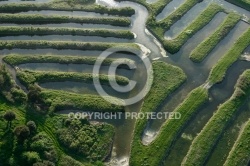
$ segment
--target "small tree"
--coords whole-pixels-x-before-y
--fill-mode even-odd
[[[14,132],[16,136],[19,141],[23,141],[29,137],[30,133],[30,131],[28,127],[24,125],[20,126],[17,126],[14,131]]]
[[[27,165],[32,165],[37,162],[40,162],[41,160],[39,154],[36,152],[31,151],[29,152],[24,152],[22,155],[23,159],[26,161]]]
[[[37,127],[34,121],[28,121],[27,124],[26,124],[30,131],[32,133],[36,132]]]
[[[32,103],[38,103],[40,101],[40,97],[39,96],[41,92],[41,90],[38,85],[31,85],[29,88],[28,96],[28,100]]]
[[[8,111],[4,114],[3,118],[4,116],[4,118],[8,123],[7,124],[7,128],[11,127],[11,125],[12,121],[16,118],[16,114],[12,111]]]

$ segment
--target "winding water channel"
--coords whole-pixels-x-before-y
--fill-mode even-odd
[[[113,7],[131,7],[135,9],[136,13],[132,17],[132,26],[128,28],[105,25],[79,24],[69,23],[65,24],[31,25],[34,26],[57,27],[94,28],[121,29],[129,29],[138,36],[133,40],[95,37],[65,36],[54,35],[48,36],[35,36],[1,37],[0,40],[59,40],[82,41],[121,42],[133,42],[142,44],[152,52],[148,56],[152,59],[159,58],[161,60],[179,67],[183,69],[188,79],[182,86],[163,102],[161,106],[155,111],[170,112],[174,110],[185,98],[191,90],[205,82],[212,67],[233,45],[234,43],[249,26],[246,22],[240,21],[236,26],[216,47],[202,63],[198,64],[194,63],[189,59],[189,55],[194,48],[207,37],[212,34],[225,18],[226,13],[218,13],[210,23],[188,40],[177,54],[172,55],[164,51],[159,43],[147,30],[145,24],[148,15],[148,11],[144,6],[131,2],[115,2],[112,0],[97,0],[97,4]],[[250,63],[246,61],[237,61],[229,70],[223,82],[212,87],[209,91],[210,97],[210,101],[201,108],[198,113],[186,126],[182,132],[186,134],[179,135],[173,147],[167,156],[164,165],[173,166],[179,165],[186,154],[193,138],[200,132],[218,106],[230,97],[233,92],[233,88],[239,75],[246,69],[250,68]],[[116,132],[111,160],[112,165],[127,165],[132,137],[135,121],[134,119],[120,120],[104,120],[116,127]],[[188,26],[188,25],[211,1],[206,0],[197,5],[165,33],[165,37],[170,39],[176,37],[184,29]],[[44,54],[73,55],[97,56],[101,53],[98,51],[84,51],[66,50],[44,49],[31,50],[19,49],[11,50],[0,50],[1,55],[5,55],[11,53],[30,54],[35,53]],[[35,70],[65,71],[84,72],[89,73],[93,69],[88,65],[73,65],[51,64],[23,64],[18,67]],[[42,87],[67,90],[72,92],[96,94],[94,87],[87,84],[68,82],[62,83],[45,83],[41,84]],[[236,116],[237,121],[231,124],[222,139],[227,141],[230,136],[232,142],[231,147],[238,133],[237,127],[247,120],[243,118],[250,115],[246,110],[249,110],[249,104],[245,104],[241,109],[240,113]],[[143,144],[148,144],[154,139],[165,120],[153,120],[148,122],[148,125],[144,132],[142,138]],[[145,80],[144,69],[140,64],[136,71],[130,71],[118,69],[117,74],[142,82]],[[167,6],[163,10],[156,18],[160,20],[166,17],[184,2],[184,0],[173,1]],[[214,165],[214,160],[221,157],[221,164],[225,158],[219,154],[228,154],[230,148],[216,148],[206,165]],[[77,16],[86,16],[86,12],[33,11],[24,13],[51,14],[57,14]],[[223,5],[227,9],[232,9],[250,18],[250,12],[220,0],[214,0],[212,1]],[[126,111],[132,112],[139,112],[142,102],[139,103],[126,107]],[[118,94],[112,91],[110,87],[105,87],[110,94],[122,98],[137,92],[137,89],[129,94]],[[89,13],[87,16],[98,17],[101,14]],[[138,62],[138,60],[128,55],[121,56],[132,59]],[[108,69],[102,68],[103,73],[107,73]],[[143,86],[143,83],[138,82],[138,87]],[[148,0],[147,3],[152,3],[156,0]],[[17,24],[0,24],[4,26]],[[224,146],[222,141],[218,144]],[[32,26],[27,24],[21,26]],[[106,14],[101,16],[109,17]],[[121,55],[114,55],[115,58]],[[232,130],[236,132],[229,132]]]

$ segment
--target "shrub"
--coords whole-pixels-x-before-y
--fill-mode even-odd
[[[14,130],[14,132],[18,140],[22,142],[30,136],[30,131],[28,127],[24,125],[20,125],[22,126],[17,126]]]
[[[49,161],[55,163],[58,161],[58,155],[53,143],[53,141],[48,136],[45,132],[41,132],[37,134],[30,140],[32,141],[30,145],[30,149],[34,151],[36,151],[40,154],[41,158]]]
[[[5,65],[1,65],[0,63],[0,85],[1,89],[0,90],[0,94],[1,94],[9,101],[13,103],[15,102],[21,104],[26,102],[27,100],[27,96],[25,92],[19,87],[11,77],[9,72],[6,68]]]
[[[36,152],[24,152],[22,155],[22,156],[24,160],[25,161],[26,161],[28,165],[32,165],[37,162],[40,161],[41,161],[39,154]]]
[[[26,124],[30,131],[32,133],[36,132],[37,127],[34,121],[28,121],[27,124]]]
[[[8,128],[11,127],[11,123],[15,118],[16,120],[16,114],[12,111],[8,111],[4,114],[3,118],[7,121],[8,121],[7,126]]]
[[[3,116],[5,120],[9,122],[12,121],[16,118],[16,114],[12,111],[8,111],[3,115],[5,116]]]
[[[111,126],[106,124],[88,125],[83,123],[79,120],[72,120],[69,126],[61,129],[57,131],[57,136],[59,140],[60,143],[64,146],[70,149],[71,151],[87,158],[91,161],[104,160],[109,155],[113,140],[114,132],[114,128]]]
[[[40,100],[39,96],[41,92],[41,88],[35,84],[36,85],[31,85],[29,86],[28,99],[31,103],[38,103]]]

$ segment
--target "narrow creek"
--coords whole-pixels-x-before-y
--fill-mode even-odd
[[[96,41],[100,42],[104,42],[121,43],[126,43],[133,42],[133,40],[119,38],[111,37],[106,37],[88,36],[82,36],[64,35],[53,35],[43,36],[35,35],[33,36],[22,35],[18,36],[14,36],[0,37],[0,40],[40,40],[57,41],[68,41],[85,42],[96,42]]]
[[[177,37],[184,29],[189,26],[194,19],[195,21],[195,19],[198,15],[202,13],[207,6],[213,2],[210,0],[205,0],[197,4],[190,10],[178,21],[172,26],[171,25],[170,30],[166,31],[164,35],[165,38],[167,39],[171,39]],[[165,14],[166,13],[164,10],[161,12]]]
[[[187,0],[182,0],[174,1],[174,0],[172,1],[166,6],[165,7],[162,11],[161,13],[156,16],[156,21],[159,21],[165,18],[173,12],[185,2]]]
[[[202,30],[192,37],[183,47],[177,54],[170,56],[175,58],[179,61],[175,63],[169,61],[169,58],[165,58],[164,61],[181,67],[185,72],[188,78],[184,86],[178,90],[171,97],[167,98],[158,111],[168,112],[172,112],[185,98],[190,91],[196,87],[204,83],[208,77],[210,70],[215,63],[232,47],[234,43],[248,27],[248,24],[243,22],[239,22],[234,29],[230,32],[228,36],[221,41],[217,46],[209,55],[206,60],[199,64],[194,63],[189,60],[189,54],[197,45],[199,43],[209,35],[209,33],[203,33],[208,32],[209,24]],[[157,134],[161,126],[165,122],[162,120],[153,120],[150,121],[143,137],[144,143],[148,143],[152,141]],[[184,69],[183,65],[186,64]],[[210,25],[215,25],[214,23]],[[146,133],[150,133],[149,135]]]
[[[209,91],[209,96],[210,100],[205,105],[200,108],[197,114],[190,121],[185,127],[183,130],[182,134],[178,136],[175,142],[175,143],[168,154],[165,160],[164,165],[169,166],[173,166],[180,165],[183,159],[187,153],[193,139],[202,129],[208,121],[212,116],[215,111],[216,111],[218,106],[226,101],[233,94],[234,88],[235,85],[238,78],[243,72],[245,70],[250,68],[250,64],[249,62],[241,61],[237,61],[229,70],[223,82],[219,84],[214,85]],[[222,149],[220,149],[222,154],[226,153],[229,149],[225,149],[222,153]],[[211,161],[215,159],[211,158],[208,160]]]

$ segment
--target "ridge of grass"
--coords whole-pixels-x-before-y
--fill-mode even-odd
[[[50,112],[62,110],[79,110],[83,111],[102,112],[124,112],[124,105],[123,107],[124,101],[115,97],[103,97],[95,95],[85,94],[79,94],[58,90],[54,90],[42,89],[41,94],[40,92],[40,97],[44,102],[47,105],[49,105],[49,110]],[[108,98],[108,100],[114,100],[117,105],[110,103],[103,98]]]
[[[205,40],[196,47],[191,53],[189,57],[192,61],[196,62],[200,62],[204,60],[207,55],[213,50],[220,41],[224,39],[227,35],[236,25],[240,20],[241,18],[241,16],[235,13],[231,12],[224,21],[216,30],[216,31]]]
[[[47,24],[66,23],[76,23],[97,24],[101,24],[117,26],[129,26],[131,23],[130,19],[125,17],[112,18],[108,17],[99,17],[101,18],[95,17],[84,17],[74,16],[76,17],[57,15],[52,15],[32,14],[1,14],[0,17],[0,23],[6,23],[25,24]]]
[[[195,139],[194,139],[188,152],[182,163],[183,166],[188,165],[186,166],[195,165],[203,165],[211,152],[216,143],[220,137],[224,130],[232,119],[235,114],[240,107],[246,100],[250,94],[250,70],[246,70],[240,77],[237,82],[236,85],[235,90],[232,96],[224,103],[218,107],[218,109],[213,116],[209,120],[205,126]]]
[[[70,3],[70,1],[61,1],[63,0],[56,1],[54,0],[54,1],[46,3],[21,3],[23,4],[14,3],[4,4],[0,5],[0,12],[3,13],[14,13],[32,11],[50,10],[61,11],[78,11],[93,12],[97,13],[113,15],[126,16],[131,16],[135,13],[134,9],[130,7],[119,8],[108,8],[100,5],[94,4],[87,4],[75,3],[77,2]]]
[[[158,136],[157,136],[155,140],[148,145],[143,145],[141,141],[141,137],[145,128],[147,124],[147,119],[137,119],[133,135],[133,140],[131,146],[131,151],[129,163],[131,166],[135,166],[139,164],[147,166],[155,165],[159,165],[167,152],[170,148],[172,144],[184,126],[188,121],[193,116],[200,106],[204,104],[208,99],[208,90],[202,87],[198,87],[191,92],[189,94],[179,107],[173,111],[181,114],[181,119],[168,119],[164,125],[162,126]],[[145,98],[141,109],[140,113],[154,112],[164,100],[167,97],[183,83],[186,79],[186,77],[182,71],[182,70],[171,65],[167,64],[163,62],[153,62],[154,78],[152,86],[149,92]],[[154,157],[151,155],[154,154]]]
[[[131,32],[127,30],[115,30],[97,29],[93,29],[73,28],[68,28],[60,27],[56,28],[48,27],[27,27],[7,26],[3,26],[1,27],[0,28],[0,36],[12,36],[27,35],[32,36],[37,35],[41,36],[50,35],[64,35],[83,36],[94,36],[107,37],[111,37],[129,39],[134,39],[134,34]]]
[[[96,62],[97,58],[95,57],[82,56],[58,55],[49,55],[51,54],[44,55],[36,54],[32,55],[28,54],[29,55],[14,54],[10,54],[3,57],[3,61],[13,67],[21,64],[32,63],[50,63],[69,64],[81,64],[94,65]],[[131,66],[135,66],[135,62],[129,59],[125,58],[120,58],[119,61],[120,62],[118,68],[131,69],[126,65],[122,65],[125,64],[130,64]],[[100,65],[107,66],[108,66],[115,62],[113,61],[116,59],[111,58],[108,58],[104,59],[102,64]]]
[[[52,82],[72,81],[89,83],[93,83],[93,78],[98,76],[92,76],[94,75],[91,73],[86,73],[66,72],[53,72],[42,71],[22,70],[18,70],[17,72],[17,76],[21,83],[22,82],[27,88],[31,84],[37,83]],[[109,79],[111,79],[111,81],[117,81],[118,84],[122,85],[126,85],[129,83],[129,79],[125,77],[121,76],[110,76],[102,74],[101,74],[97,77],[99,77],[100,83],[104,85],[109,85]]]
[[[172,0],[160,0],[154,3],[150,4],[149,4],[144,0],[128,0],[130,1],[138,3],[144,6],[148,9],[149,13],[149,16],[147,20],[146,25],[147,29],[160,41],[164,48],[166,50],[171,53],[171,51],[173,52],[177,50],[169,50],[169,42],[164,38],[164,34],[168,29],[169,31],[170,27],[183,17],[187,12],[191,10],[194,6],[200,2],[199,0],[187,0],[179,7],[168,16],[165,18],[157,22],[156,20],[156,16],[160,13],[161,13],[165,6],[169,4]],[[115,0],[118,1],[124,1],[122,0]]]
[[[206,8],[192,23],[175,38],[170,40],[165,40],[164,42],[164,46],[167,51],[173,54],[178,52],[181,48],[187,41],[190,38],[196,33],[204,27],[214,18],[217,13],[222,12],[225,10],[220,6],[216,4],[213,3]]]
[[[245,31],[235,43],[233,47],[222,57],[212,69],[210,72],[208,80],[209,82],[214,84],[222,81],[228,69],[233,63],[237,61],[237,60],[245,49],[249,46],[250,42],[250,37],[249,39],[250,33],[250,27],[249,29]]]
[[[137,49],[141,49],[140,48],[137,44],[131,43],[113,43],[93,42],[86,42],[66,41],[54,41],[36,40],[9,40],[4,41],[0,41],[0,50],[5,49],[12,49],[16,48],[25,49],[44,49],[48,48],[57,49],[63,49],[82,50],[94,50],[103,51],[109,48],[114,47],[121,47],[125,48],[130,47]]]
[[[237,139],[227,158],[225,164],[224,162],[224,166],[236,166],[234,165],[240,166],[244,166],[248,164],[250,156],[250,146],[249,148],[250,140],[250,120],[248,120],[248,121],[245,125]]]
[[[185,125],[190,119],[204,103],[208,101],[208,91],[202,87],[198,87],[190,92],[186,98],[174,111],[175,113],[177,112],[181,114],[181,119],[168,119],[162,127],[158,135],[154,141],[150,144],[146,146],[142,144],[141,140],[141,136],[143,132],[146,123],[141,120],[137,121],[132,144],[132,148],[130,158],[130,165],[134,166],[139,164],[138,163],[149,166],[154,165],[159,165],[167,152],[169,151],[171,146],[182,129]],[[151,155],[154,154],[154,157]]]

